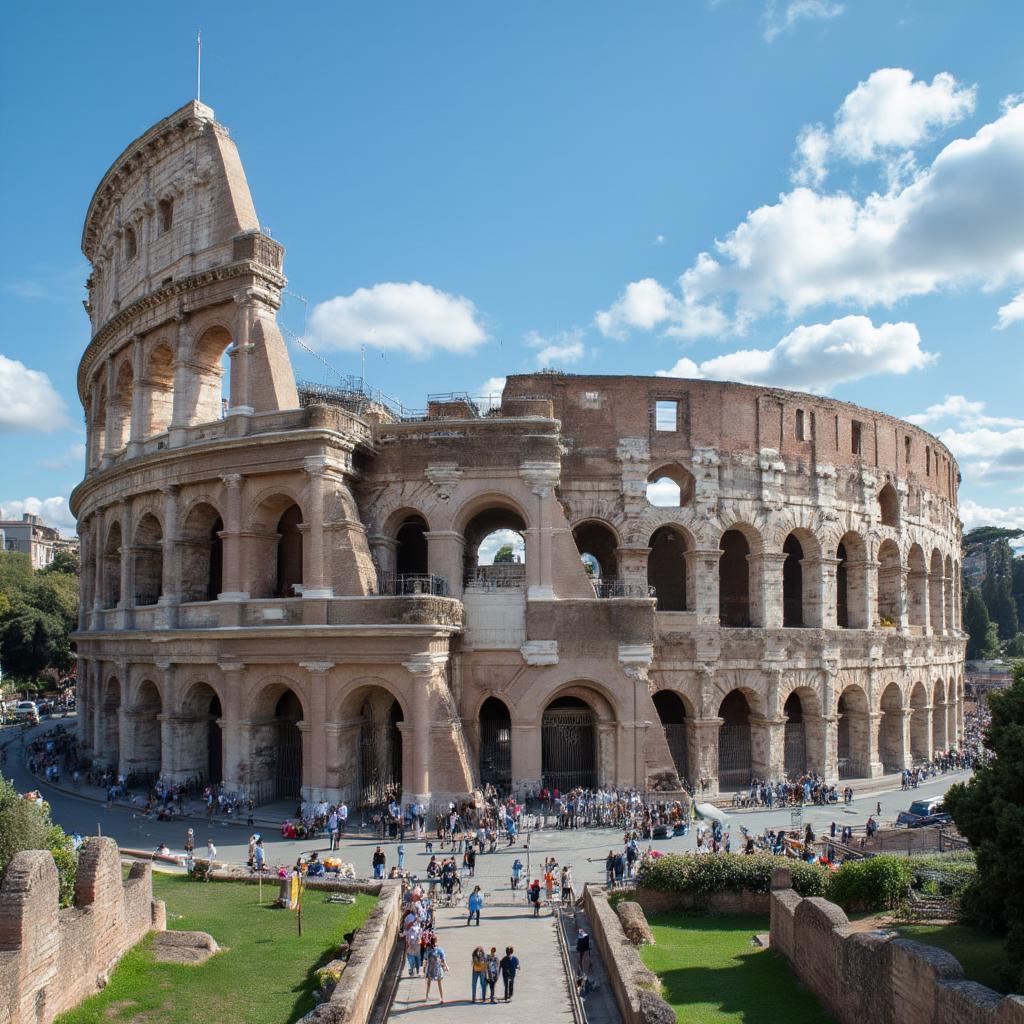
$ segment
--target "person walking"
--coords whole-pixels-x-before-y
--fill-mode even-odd
[[[372,857],[372,862],[374,877],[378,879],[383,879],[386,860],[386,857],[381,847],[378,844]]]
[[[421,944],[422,930],[416,918],[406,927],[404,935],[406,956],[409,976],[419,975],[421,967]]]
[[[522,876],[523,866],[521,859],[517,856],[514,861],[511,868],[511,887],[513,890],[517,890]]]
[[[529,902],[533,904],[534,913],[534,917],[539,917],[541,897],[541,888],[539,879],[535,879],[528,888],[527,892]]]
[[[471,983],[472,987],[471,1000],[475,1004],[477,988],[480,989],[481,1002],[485,1002],[487,985],[486,977],[487,967],[483,946],[478,946],[472,951],[471,962]]]
[[[443,948],[437,945],[436,936],[431,936],[423,957],[426,978],[427,982],[426,986],[425,1001],[429,1001],[431,983],[436,981],[441,1004],[444,1005],[443,980],[444,975],[449,971]]]
[[[215,859],[217,855],[217,850],[211,838],[207,842],[207,866],[204,880],[208,882],[211,874],[215,867]]]
[[[520,967],[520,961],[514,954],[513,946],[508,946],[505,951],[505,955],[499,963],[499,969],[502,977],[503,987],[503,999],[508,1002],[513,996],[515,979]]]
[[[584,962],[586,961],[589,967],[591,962],[590,943],[590,936],[582,927],[578,929],[576,948],[578,959],[578,964],[581,974],[584,970]]]
[[[265,852],[262,837],[257,835],[254,851],[254,869],[258,872],[262,872],[265,867]]]
[[[195,844],[194,832],[192,828],[188,828],[185,839],[184,848],[186,855],[194,854]]]
[[[405,846],[404,842],[400,842],[398,845],[397,850],[398,865],[399,871],[404,870]]]
[[[495,992],[499,969],[499,960],[496,953],[496,947],[492,946],[485,958],[486,970],[486,985],[489,992],[489,1000],[492,1005],[496,1002],[495,996]]]
[[[478,884],[468,898],[468,909],[467,926],[470,925],[475,917],[476,925],[480,926],[480,913],[483,907],[484,899],[480,886]]]

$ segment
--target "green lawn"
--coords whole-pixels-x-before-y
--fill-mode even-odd
[[[970,926],[955,924],[917,924],[897,926],[896,930],[903,936],[943,949],[957,958],[963,966],[967,978],[1001,992],[1007,991],[997,978],[997,968],[1006,961],[1005,939]]]
[[[676,1011],[678,1020],[693,1024],[719,1024],[723,1022],[750,1022],[754,1024],[819,1024],[830,1020],[814,996],[801,987],[782,959],[768,950],[750,945],[753,935],[769,931],[768,917],[735,915],[705,916],[669,913],[649,917],[657,945],[639,947],[643,961],[663,982],[663,995]]]
[[[281,1024],[295,1021],[312,1007],[311,991],[316,987],[313,971],[331,958],[344,933],[364,923],[377,900],[362,894],[352,906],[325,903],[326,894],[308,891],[303,896],[303,937],[298,938],[295,912],[268,909],[278,892],[276,881],[263,886],[264,907],[257,906],[258,887],[245,884],[192,882],[178,875],[154,874],[154,895],[167,903],[168,929],[207,931],[223,949],[200,967],[154,963],[147,939],[124,956],[103,991],[60,1018],[56,1024],[85,1024],[135,1021],[150,1024],[194,1024],[197,1020],[230,1024]]]

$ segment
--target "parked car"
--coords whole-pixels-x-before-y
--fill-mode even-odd
[[[16,721],[28,721],[37,725],[40,719],[38,708],[35,702],[26,700],[17,703],[14,716]]]
[[[943,815],[943,797],[936,797],[917,800],[913,801],[907,811],[902,812],[898,815],[897,824],[909,827],[920,827],[925,824],[939,823],[924,819],[942,818],[946,821],[950,820],[948,815]]]

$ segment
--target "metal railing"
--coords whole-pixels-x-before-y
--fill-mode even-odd
[[[369,405],[383,406],[398,420],[417,420],[425,417],[425,411],[407,408],[400,400],[367,383],[364,377],[353,375],[339,375],[339,384],[331,385],[301,380],[296,383],[301,407],[317,404],[339,405],[353,412],[363,413]]]
[[[609,580],[591,579],[596,598],[656,598],[656,588],[645,584],[635,583],[618,580]]]
[[[388,572],[379,572],[377,580],[377,594],[383,596],[394,596],[423,595],[444,597],[449,596],[449,589],[447,581],[443,578],[432,574],[400,574]]]
[[[478,590],[521,589],[526,585],[526,566],[520,563],[509,563],[478,567],[467,572],[464,581],[464,587]]]

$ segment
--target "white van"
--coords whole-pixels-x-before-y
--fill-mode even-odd
[[[38,724],[40,719],[38,709],[35,701],[19,701],[15,707],[14,717],[16,721],[28,721],[34,724]]]

